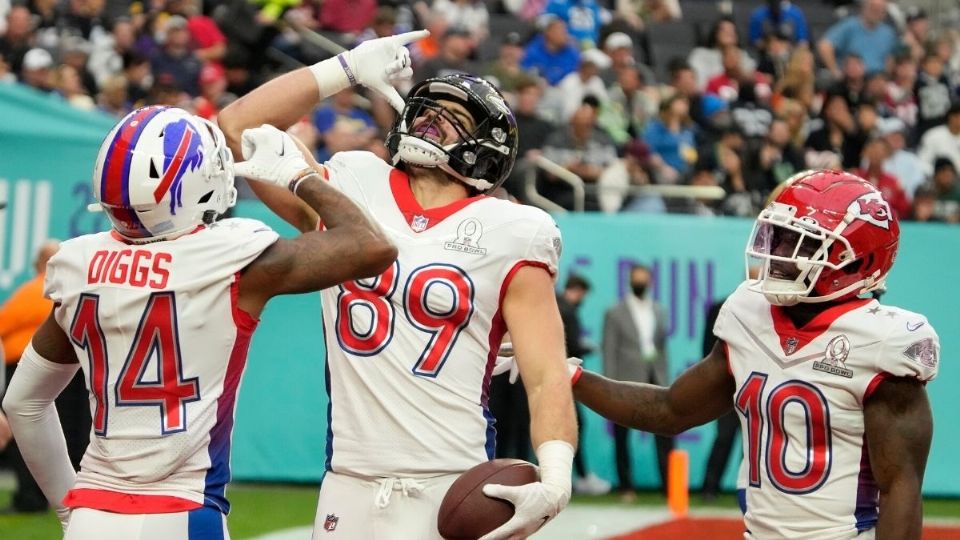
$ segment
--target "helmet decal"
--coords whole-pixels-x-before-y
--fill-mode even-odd
[[[848,210],[856,219],[861,219],[884,229],[889,229],[892,216],[888,202],[884,200],[879,192],[871,192],[863,195],[851,203]]]
[[[168,190],[170,194],[170,213],[176,216],[176,207],[182,207],[182,179],[186,170],[195,171],[202,163],[204,158],[201,143],[201,137],[194,127],[185,119],[180,119],[167,125],[163,131],[163,138],[164,160],[162,180],[153,193],[155,200],[158,204]]]

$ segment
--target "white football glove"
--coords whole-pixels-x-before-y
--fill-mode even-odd
[[[493,377],[509,371],[509,383],[514,384],[519,377],[519,370],[514,356],[497,356],[492,373]],[[567,357],[567,366],[572,382],[576,380],[582,370],[582,359],[575,357]],[[504,347],[501,347],[500,354],[504,353]]]
[[[487,496],[508,501],[514,506],[514,516],[503,525],[483,536],[478,540],[503,540],[526,537],[534,533],[555,516],[568,504],[571,494],[571,472],[574,449],[569,443],[559,440],[544,442],[536,451],[540,465],[541,481],[519,486],[510,486],[498,484],[484,485],[483,492]]]
[[[359,84],[378,92],[385,97],[394,109],[401,113],[404,107],[404,102],[392,83],[411,79],[413,73],[409,54],[406,45],[430,35],[429,31],[421,30],[366,41],[354,48],[338,55],[338,59],[351,84]]]
[[[286,133],[271,125],[264,124],[259,127],[244,130],[241,139],[241,148],[244,161],[234,164],[234,170],[237,175],[286,188],[290,187],[291,182],[303,176],[304,172],[313,170],[292,138]]]

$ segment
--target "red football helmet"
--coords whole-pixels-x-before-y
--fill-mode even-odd
[[[750,289],[763,293],[772,304],[786,306],[800,302],[815,303],[853,298],[861,294],[883,288],[885,279],[894,262],[899,242],[899,225],[888,204],[874,186],[855,175],[840,171],[824,170],[810,170],[798,174],[787,181],[788,185],[758,217],[746,250],[748,270],[758,258],[763,264],[757,280],[750,280]]]

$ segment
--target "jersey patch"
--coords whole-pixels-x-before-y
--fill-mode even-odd
[[[936,344],[932,338],[926,338],[913,343],[906,349],[902,352],[905,356],[927,367],[932,368],[937,367],[938,361],[938,349]]]

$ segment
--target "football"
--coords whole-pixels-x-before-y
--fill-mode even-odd
[[[496,459],[476,466],[464,472],[449,488],[440,506],[438,517],[438,530],[441,536],[448,540],[471,540],[479,538],[505,523],[513,516],[514,508],[510,502],[485,496],[482,491],[483,486],[487,484],[522,485],[539,481],[538,467],[528,462],[516,459]]]

